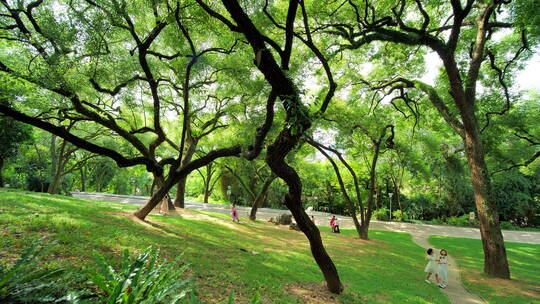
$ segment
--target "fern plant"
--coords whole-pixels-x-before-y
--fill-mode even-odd
[[[30,246],[11,267],[6,267],[0,266],[0,303],[34,302],[38,302],[40,297],[34,297],[41,291],[51,287],[52,281],[63,273],[63,269],[44,270],[37,266],[37,259],[52,243],[44,245],[42,240],[34,241]],[[41,299],[44,301],[51,299]]]
[[[177,257],[172,263],[159,263],[159,250],[151,247],[140,253],[133,261],[126,249],[124,252],[123,260],[118,272],[101,254],[95,253],[96,261],[96,270],[88,272],[88,278],[100,288],[104,292],[106,296],[103,303],[112,304],[144,304],[167,303],[179,303],[191,289],[190,287],[191,279],[181,279],[187,268],[187,265],[181,265],[180,260],[181,256]]]

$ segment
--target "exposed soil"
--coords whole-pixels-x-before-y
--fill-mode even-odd
[[[327,287],[325,282],[312,282],[310,283],[298,283],[290,284],[285,286],[285,290],[290,294],[294,296],[299,299],[302,303],[317,304],[338,304],[339,302],[337,298],[338,296],[328,291]]]

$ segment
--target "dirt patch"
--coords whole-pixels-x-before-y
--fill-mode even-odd
[[[336,295],[329,292],[326,286],[326,282],[312,282],[310,283],[296,283],[285,286],[285,290],[290,294],[298,298],[300,302],[304,303],[315,304],[338,304],[339,302]]]

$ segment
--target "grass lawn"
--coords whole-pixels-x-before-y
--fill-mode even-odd
[[[491,304],[499,303],[503,304],[540,303],[540,245],[533,244],[505,242],[512,280],[510,281],[492,278],[483,274],[483,254],[482,245],[480,240],[436,236],[431,236],[428,241],[434,246],[438,248],[445,248],[457,261],[461,270],[461,274],[463,282],[467,289],[481,296]]]
[[[157,245],[168,260],[181,253],[191,266],[190,274],[195,280],[200,298],[209,303],[220,303],[226,299],[231,290],[235,291],[237,303],[245,303],[258,290],[265,303],[448,303],[446,297],[434,286],[423,283],[424,251],[412,242],[409,234],[374,231],[370,232],[371,241],[364,241],[354,238],[355,232],[346,230],[341,234],[334,234],[324,227],[322,231],[323,238],[329,252],[336,264],[346,290],[342,295],[333,299],[323,291],[323,277],[312,257],[303,234],[263,222],[248,223],[234,224],[217,215],[186,210],[174,216],[150,215],[148,224],[136,222],[124,215],[135,207],[116,203],[83,200],[68,197],[0,189],[0,263],[9,264],[34,240],[42,237],[59,242],[44,259],[44,267],[69,267],[79,272],[84,268],[93,266],[92,250],[97,250],[116,262],[120,261],[122,250],[139,251],[151,245]]]

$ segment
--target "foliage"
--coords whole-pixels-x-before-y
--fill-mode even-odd
[[[409,217],[405,211],[402,212],[401,210],[396,210],[392,212],[392,219],[396,221],[405,221],[409,220]]]
[[[51,280],[58,277],[63,273],[63,269],[39,269],[36,259],[44,254],[50,244],[44,245],[42,239],[32,243],[29,248],[24,251],[16,262],[12,266],[8,267],[0,265],[0,301],[8,303],[22,302],[26,303],[49,302],[55,300],[51,294],[43,295],[43,291],[50,292],[51,287],[56,283]]]
[[[526,226],[533,227],[540,224],[540,220],[538,215],[540,212],[540,203],[534,197],[539,195],[538,188],[533,185],[540,183],[540,167],[537,167],[535,174],[529,176],[525,175],[518,170],[512,170],[503,174],[499,174],[494,178],[493,187],[495,195],[495,199],[501,216],[501,220],[511,222],[516,226],[524,227]]]
[[[124,252],[122,263],[119,270],[115,270],[113,266],[104,256],[97,252],[94,253],[96,260],[96,270],[91,269],[87,271],[89,279],[97,285],[101,291],[106,294],[105,303],[114,303],[131,304],[129,303],[151,304],[163,302],[170,303],[179,303],[191,289],[189,286],[191,279],[181,279],[187,269],[187,264],[182,265],[180,261],[182,255],[179,255],[173,262],[167,263],[163,263],[159,261],[159,251],[154,247],[150,247],[137,255],[136,259],[131,259],[127,248]]]
[[[471,226],[475,223],[471,223],[469,220],[469,216],[466,214],[458,217],[455,216],[447,218],[446,223],[453,226],[460,226],[462,227]]]
[[[376,210],[372,213],[372,218],[374,218],[378,220],[386,221],[390,220],[390,213],[388,209],[384,207]]]
[[[5,159],[15,155],[19,148],[21,144],[30,140],[31,136],[32,129],[28,126],[9,117],[4,116],[0,114],[0,143],[2,143],[0,146],[0,159]]]

